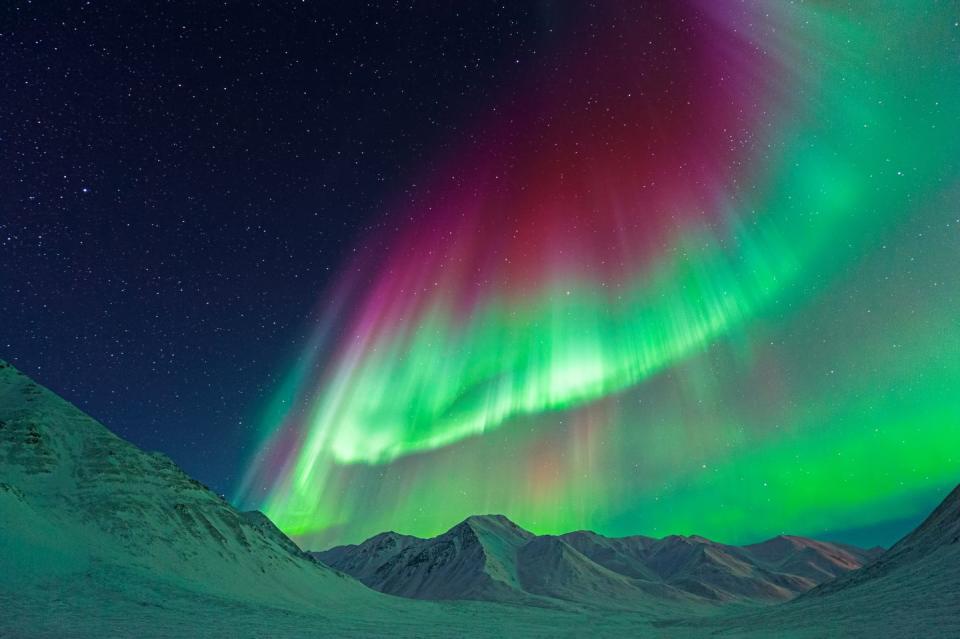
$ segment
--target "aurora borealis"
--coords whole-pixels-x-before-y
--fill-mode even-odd
[[[693,0],[675,3],[608,3],[566,15],[512,91],[492,98],[487,117],[470,123],[417,171],[414,183],[385,210],[384,250],[368,250],[344,267],[338,287],[321,295],[316,330],[264,412],[262,441],[237,494],[240,502],[265,511],[283,530],[311,547],[358,541],[383,529],[430,536],[473,513],[500,512],[539,534],[587,528],[606,534],[697,534],[737,543],[783,532],[817,535],[876,530],[922,514],[960,477],[960,290],[955,274],[960,247],[960,14],[952,3],[774,3]]]

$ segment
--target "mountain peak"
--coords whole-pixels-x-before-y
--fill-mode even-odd
[[[365,547],[390,535],[377,536],[358,546],[342,546],[318,555],[321,560],[354,576],[375,589],[395,595],[429,599],[481,599],[518,601],[532,596],[579,600],[603,593],[601,600],[633,605],[651,596],[672,601],[770,601],[787,599],[841,573],[859,567],[866,559],[865,551],[784,535],[751,547],[727,546],[697,535],[672,535],[659,540],[642,536],[609,538],[586,529],[560,535],[534,535],[500,514],[472,515],[435,538],[420,540],[370,555]]]
[[[512,520],[501,514],[484,514],[482,515],[478,514],[468,516],[463,522],[475,522],[480,523],[495,522],[503,524],[516,525]]]
[[[506,533],[528,537],[533,534],[522,528],[504,515],[500,514],[488,514],[486,515],[472,515],[468,517],[461,522],[456,526],[466,526],[478,532],[495,531],[499,534],[506,532]]]

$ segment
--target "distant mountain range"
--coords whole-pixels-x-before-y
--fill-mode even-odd
[[[359,545],[306,554],[260,513],[243,513],[182,472],[165,456],[141,451],[0,360],[0,637],[20,639],[63,637],[393,637],[612,637],[617,636],[724,637],[960,637],[960,488],[956,489],[916,530],[884,553],[795,537],[778,537],[753,546],[724,546],[699,537],[610,538],[584,531],[557,536],[536,536],[499,515],[471,517],[431,540],[385,532]]]
[[[634,609],[650,605],[652,599],[694,603],[765,602],[784,601],[846,573],[858,569],[883,554],[883,548],[866,549],[786,535],[743,547],[720,544],[701,537],[672,536],[661,539],[640,536],[610,538],[584,530],[557,536],[536,536],[501,515],[472,516],[436,538],[422,539],[387,531],[358,545],[342,546],[311,554],[320,561],[353,576],[376,591],[419,599],[471,599],[536,603],[542,597],[602,606]]]

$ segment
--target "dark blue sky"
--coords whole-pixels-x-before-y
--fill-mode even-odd
[[[545,3],[197,3],[5,3],[0,10],[0,197],[0,355],[143,449],[165,451],[191,475],[229,495],[256,440],[256,413],[306,335],[310,319],[333,275],[368,238],[384,236],[383,202],[399,192],[472,122],[549,36],[558,11]]]

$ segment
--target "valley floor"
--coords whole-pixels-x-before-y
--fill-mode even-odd
[[[960,637],[960,578],[947,571],[937,575],[915,574],[880,580],[851,590],[843,597],[806,598],[779,606],[717,610],[717,614],[683,619],[653,619],[636,614],[588,609],[559,610],[478,602],[432,603],[385,597],[385,607],[346,604],[331,610],[297,610],[241,600],[223,598],[148,579],[136,573],[91,573],[74,582],[37,582],[16,591],[0,590],[0,637],[13,639],[70,638],[208,638],[395,637],[425,638],[456,637],[652,637],[670,639],[697,637],[783,637],[787,638],[868,637]]]
[[[183,589],[167,584],[123,577],[123,586],[117,576],[87,576],[82,584],[37,584],[19,592],[0,591],[0,636],[20,639],[137,637],[144,638],[187,638],[202,637],[230,639],[273,637],[499,637],[686,636],[686,629],[654,629],[649,619],[627,613],[610,614],[599,611],[570,611],[479,602],[457,602],[431,603],[384,596],[390,607],[353,606],[325,611],[289,609],[250,601],[231,600]]]

